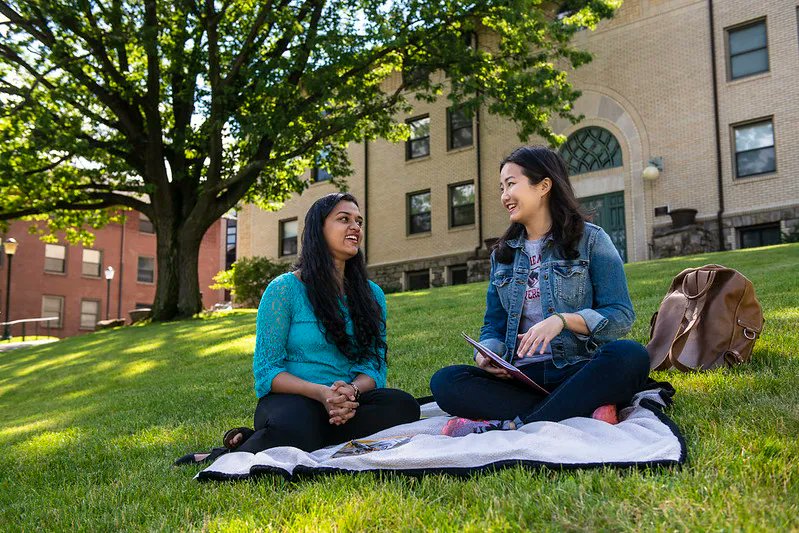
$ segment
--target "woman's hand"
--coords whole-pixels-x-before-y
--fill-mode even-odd
[[[319,397],[316,399],[322,403],[329,415],[329,423],[335,425],[341,425],[345,423],[353,417],[359,404],[354,401],[354,389],[349,385],[340,381],[338,381],[329,387],[321,386],[319,390]]]
[[[558,335],[564,328],[563,322],[557,315],[552,315],[546,319],[533,325],[525,334],[518,335],[519,341],[519,346],[517,350],[517,354],[519,358],[529,357],[535,355],[536,349],[540,347],[539,353],[543,354],[549,345],[550,341]]]
[[[510,374],[504,369],[493,364],[493,362],[488,358],[479,353],[477,353],[475,357],[475,361],[478,367],[488,372],[494,376],[499,378],[506,379],[510,379]]]

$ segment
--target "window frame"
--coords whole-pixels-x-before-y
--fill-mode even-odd
[[[431,155],[430,130],[430,118],[429,114],[425,114],[413,117],[406,120],[406,124],[411,128],[413,123],[426,119],[428,120],[428,133],[426,136],[418,137],[410,137],[405,143],[405,149],[406,161],[422,159]],[[427,150],[425,154],[417,156],[413,156],[411,147],[412,147],[413,142],[417,141],[426,140]],[[411,135],[413,135],[413,131],[411,131]]]
[[[453,128],[453,113],[460,112],[466,113],[461,108],[457,108],[454,106],[446,108],[447,124],[447,150],[449,151],[458,150],[474,146],[474,116],[468,117],[470,120],[468,127],[471,138],[471,143],[458,146],[454,146],[454,132],[462,130],[467,128],[467,126],[460,126],[457,128]]]
[[[143,213],[139,212],[139,224],[138,229],[139,233],[144,234],[151,235],[155,235],[156,233],[153,222]],[[149,224],[150,231],[143,229],[143,225],[146,229]]]
[[[773,116],[768,116],[750,120],[743,122],[730,125],[730,136],[732,147],[732,163],[733,179],[736,180],[757,177],[777,173],[776,136],[775,126]],[[771,123],[772,141],[772,145],[748,150],[738,151],[735,135],[737,129],[748,127],[767,123]],[[773,150],[774,158],[774,168],[766,171],[742,175],[739,174],[738,163],[738,154],[763,150],[769,148]]]
[[[415,290],[427,290],[431,288],[432,277],[429,268],[427,269],[422,269],[406,271],[405,273],[406,279],[406,290],[410,291]],[[415,276],[420,276],[424,273],[426,273],[427,279],[427,283],[426,287],[412,288],[411,285],[411,278]]]
[[[421,235],[428,235],[432,233],[432,196],[431,189],[425,189],[412,192],[406,194],[406,236]],[[411,211],[411,204],[412,206],[411,198],[422,194],[426,194],[430,195],[430,209],[428,212],[416,213],[415,215],[428,213],[430,217],[430,229],[425,231],[412,231],[411,217],[414,215]]]
[[[475,210],[476,206],[476,189],[474,179],[462,182],[454,183],[448,185],[448,226],[450,229],[474,226],[476,222],[476,214]],[[464,204],[472,206],[472,221],[464,224],[455,224],[455,217],[454,211],[455,207],[453,203],[453,193],[456,188],[471,185],[473,190],[473,200],[471,204]],[[460,208],[465,206],[456,206]]]
[[[137,257],[137,283],[148,284],[154,284],[156,281],[156,257],[141,255]],[[141,263],[141,259],[148,259],[152,260],[152,280],[141,280],[141,274],[142,270]]]
[[[279,221],[278,256],[281,257],[287,257],[296,256],[298,252],[299,223],[297,217],[281,220]],[[296,234],[292,237],[285,237],[284,233],[285,229],[285,224],[291,222],[297,222],[297,227]],[[294,238],[294,253],[284,253],[284,240]]]
[[[103,251],[101,250],[83,248],[81,254],[81,276],[87,278],[98,279],[102,277],[103,271],[102,267],[103,261]],[[86,273],[85,265],[95,263],[88,263],[85,259],[86,252],[97,252],[99,256],[99,259],[97,263],[97,274]]]
[[[779,221],[740,227],[736,228],[737,232],[739,249],[747,249],[765,246],[773,246],[782,242],[782,229]],[[765,230],[773,230],[776,229],[778,234],[780,237],[777,243],[771,244],[762,244],[762,232]],[[756,246],[744,247],[744,234],[749,233],[753,233],[756,232],[760,235],[760,243]]]
[[[45,322],[44,325],[45,329],[48,324],[51,329],[61,329],[64,327],[65,315],[65,297],[56,295],[42,294],[41,301],[41,318],[47,318],[50,316],[45,316],[46,311],[45,308],[45,299],[50,298],[59,300],[58,322],[54,324],[51,322]]]
[[[44,264],[43,268],[45,273],[54,274],[66,274],[67,254],[67,246],[59,244],[45,243]],[[47,253],[49,247],[60,247],[63,251],[63,258],[58,258],[48,257]],[[48,269],[48,259],[52,261],[61,261],[61,270],[56,270]]]
[[[727,82],[736,81],[763,74],[770,72],[770,61],[768,31],[768,26],[766,17],[762,17],[725,28],[726,63],[727,65]],[[765,46],[744,51],[733,54],[731,50],[731,36],[736,32],[745,30],[761,24],[763,24],[766,37],[766,42]],[[737,76],[733,76],[733,58],[756,51],[765,50],[766,56],[766,69],[764,70]]]
[[[80,311],[79,330],[92,331],[96,329],[96,323],[100,320],[101,310],[101,302],[100,300],[88,298],[84,299],[82,298],[80,301]],[[84,312],[83,307],[84,303],[93,303],[97,305],[97,311],[95,315],[95,319],[93,324],[91,327],[83,325]]]

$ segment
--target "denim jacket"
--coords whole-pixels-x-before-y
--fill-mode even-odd
[[[623,336],[629,332],[635,318],[621,259],[610,238],[604,230],[593,224],[585,223],[584,233],[578,245],[579,256],[572,260],[563,258],[551,237],[546,239],[542,247],[542,260],[539,273],[542,311],[545,319],[555,313],[577,313],[583,317],[590,333],[584,336],[565,329],[550,342],[554,365],[559,368],[590,358],[599,346]],[[524,248],[525,235],[507,242],[510,247],[516,249],[513,264],[504,264],[496,261],[495,252],[491,256],[491,269],[486,301],[486,310],[479,340],[511,363],[515,352],[530,264],[530,259]]]

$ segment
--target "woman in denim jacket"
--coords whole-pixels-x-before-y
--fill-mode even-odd
[[[645,348],[637,342],[617,339],[628,333],[635,318],[621,259],[608,235],[599,227],[585,221],[574,195],[562,157],[546,147],[520,147],[500,164],[501,201],[509,213],[511,225],[495,246],[491,256],[491,271],[480,341],[549,391],[550,395],[539,394],[511,379],[507,372],[475,352],[475,365],[459,365],[442,368],[432,377],[430,386],[439,407],[458,417],[450,421],[443,432],[453,436],[496,429],[512,429],[534,421],[557,421],[576,416],[589,416],[612,423],[617,423],[616,404],[626,404],[646,383],[650,364]]]

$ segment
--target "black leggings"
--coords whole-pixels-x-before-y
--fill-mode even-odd
[[[330,424],[327,412],[321,403],[301,395],[271,393],[259,399],[254,418],[255,433],[235,450],[256,453],[276,446],[290,446],[309,451],[363,437],[394,426],[419,420],[421,410],[416,400],[409,394],[401,390],[381,388],[365,392],[360,396],[359,405],[353,418],[339,426]]]

